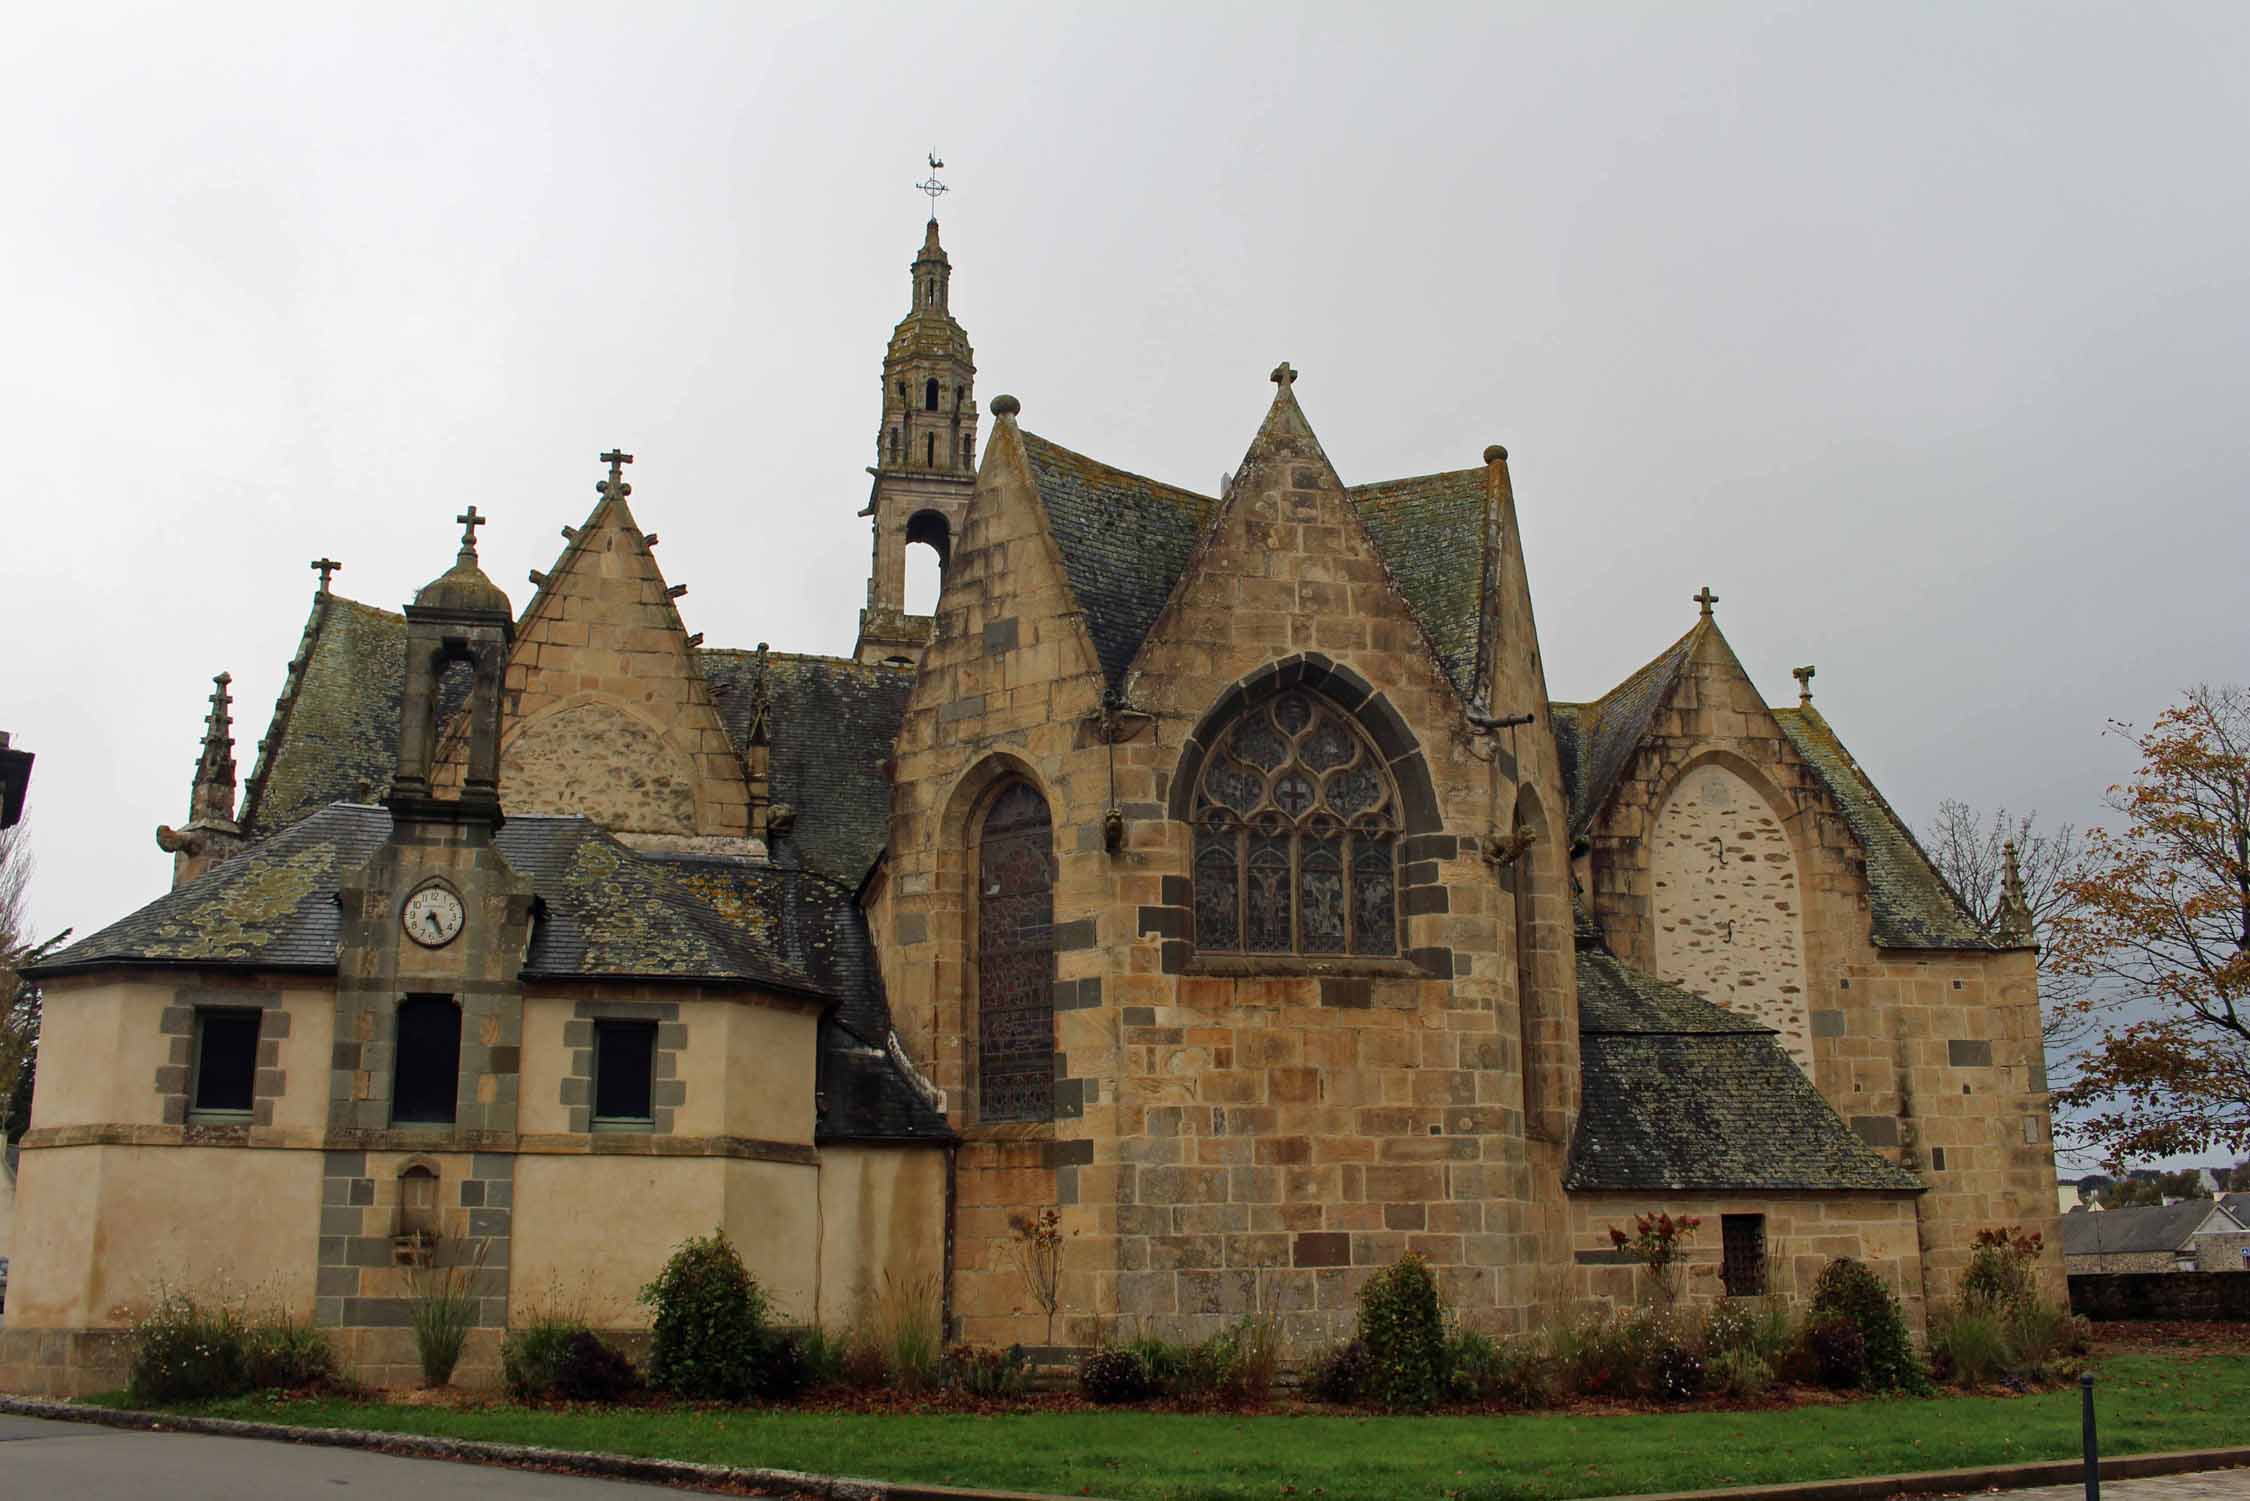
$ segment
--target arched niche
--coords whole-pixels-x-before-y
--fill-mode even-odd
[[[698,833],[698,774],[695,761],[654,726],[606,700],[588,698],[565,703],[517,726],[501,750],[501,777],[510,811],[584,815],[615,832]]]
[[[977,1117],[980,1122],[1034,1122],[1052,1119],[1054,1108],[1054,891],[1056,872],[1053,819],[1047,800],[1031,781],[1010,777],[998,782],[978,813],[974,886],[976,1086]]]
[[[1805,970],[1801,862],[1782,802],[1761,774],[1727,757],[1691,762],[1666,791],[1648,838],[1655,969],[1663,977],[1755,1021],[1774,1027],[1790,1056],[1810,1075],[1812,1058]]]

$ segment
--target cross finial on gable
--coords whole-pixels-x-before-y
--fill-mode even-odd
[[[622,466],[634,462],[634,456],[619,449],[613,449],[599,455],[600,460],[610,466],[610,473],[607,481],[597,483],[597,491],[611,498],[622,498],[631,493],[631,487],[622,480]]]
[[[1812,700],[1811,681],[1816,674],[1816,668],[1812,665],[1809,664],[1792,669],[1792,674],[1798,683],[1801,703],[1809,704]]]
[[[330,582],[333,573],[342,569],[343,565],[340,561],[324,556],[311,561],[309,566],[319,573],[318,593],[327,594],[330,590]]]
[[[1270,378],[1273,382],[1284,387],[1292,386],[1299,373],[1285,360],[1271,373]]]
[[[1714,606],[1720,598],[1706,584],[1692,598],[1699,604],[1701,617],[1707,619],[1712,617]]]
[[[487,523],[489,518],[480,514],[472,502],[465,511],[456,517],[456,521],[465,527],[461,547],[461,558],[474,563],[477,556],[476,552],[475,531],[477,527]]]

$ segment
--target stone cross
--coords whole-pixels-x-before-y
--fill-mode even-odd
[[[1272,372],[1269,378],[1275,383],[1286,387],[1293,384],[1298,374],[1288,362],[1284,361]]]
[[[464,512],[456,517],[456,522],[464,525],[464,533],[462,541],[462,555],[472,559],[476,556],[475,529],[479,526],[487,523],[489,518],[479,514],[472,502]]]
[[[1710,618],[1713,614],[1713,607],[1720,599],[1706,584],[1692,597],[1699,605],[1702,618]]]
[[[309,566],[320,574],[318,592],[324,594],[329,593],[331,576],[335,572],[341,570],[343,566],[341,562],[325,556],[311,561]]]
[[[619,449],[613,449],[599,455],[599,459],[611,466],[608,480],[597,485],[597,491],[612,498],[620,498],[630,494],[630,486],[622,481],[622,466],[634,462],[634,456]]]
[[[1810,703],[1812,699],[1810,683],[1816,672],[1816,668],[1809,664],[1792,669],[1792,674],[1798,683],[1801,703]]]

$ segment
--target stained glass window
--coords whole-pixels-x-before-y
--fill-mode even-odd
[[[1247,710],[1228,729],[1205,761],[1195,799],[1194,907],[1196,945],[1202,953],[1395,955],[1398,949],[1396,850],[1400,814],[1398,796],[1379,754],[1351,721],[1315,695],[1291,691]]]
[[[1051,818],[1045,799],[1028,783],[1016,782],[1000,793],[985,816],[979,848],[978,933],[978,1116],[985,1121],[1036,1121],[1052,1118],[1054,1066],[1053,989],[1054,985],[1053,890],[1055,868]]]

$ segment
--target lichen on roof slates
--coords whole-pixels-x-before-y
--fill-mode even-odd
[[[1980,926],[1937,870],[1908,827],[1869,780],[1819,712],[1807,705],[1772,711],[1785,736],[1810,765],[1839,809],[1864,853],[1873,940],[1879,947],[1991,951],[2008,946]]]
[[[913,670],[820,656],[770,652],[763,656],[769,694],[769,798],[794,810],[797,819],[786,838],[774,842],[774,857],[854,886],[863,879],[887,841],[891,786],[886,772],[913,679]],[[723,723],[740,751],[747,754],[760,653],[706,648],[696,653]]]
[[[1465,699],[1474,697],[1476,657],[1484,603],[1484,527],[1488,502],[1485,470],[1468,469],[1355,486],[1348,490],[1406,602],[1434,646],[1444,671]]]
[[[1580,995],[1581,1110],[1565,1173],[1565,1187],[1572,1190],[1687,1191],[1916,1191],[1920,1180],[1860,1142],[1765,1028],[1668,982],[1640,973],[1597,947],[1577,954]]]
[[[1554,703],[1549,706],[1570,805],[1570,830],[1573,836],[1584,833],[1601,813],[1693,654],[1693,641],[1698,627],[1691,630],[1600,698],[1585,704]]]
[[[1021,436],[1035,487],[1107,683],[1117,684],[1171,596],[1218,504],[1215,499],[1103,464],[1026,431]]]

